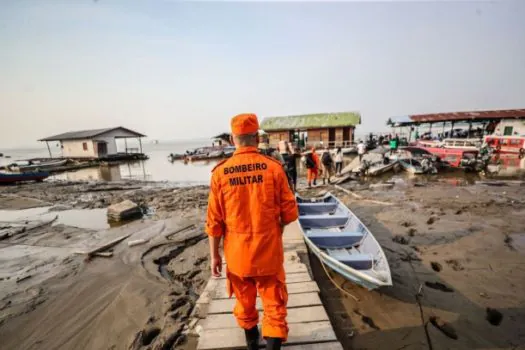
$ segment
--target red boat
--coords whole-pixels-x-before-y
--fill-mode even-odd
[[[27,182],[32,181],[41,182],[49,176],[49,172],[33,172],[29,173],[0,173],[0,184],[13,184],[21,182]]]
[[[456,149],[451,148],[431,147],[420,147],[440,158],[441,161],[455,168],[459,168],[463,166],[464,161],[474,160],[478,155],[479,151],[472,150]]]
[[[491,147],[496,149],[497,153],[504,154],[514,154],[519,155],[519,159],[525,158],[525,137],[515,136],[497,136],[491,135],[485,137],[485,142]]]

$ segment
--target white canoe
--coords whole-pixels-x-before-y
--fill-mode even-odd
[[[370,290],[385,286],[392,286],[392,280],[389,265],[383,250],[375,238],[365,225],[358,219],[356,215],[335,197],[328,192],[324,197],[313,199],[297,197],[299,212],[299,222],[306,242],[310,249],[321,261],[325,265],[336,271],[347,279]]]

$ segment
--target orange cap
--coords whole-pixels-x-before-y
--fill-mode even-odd
[[[256,114],[240,114],[232,118],[231,123],[231,129],[233,135],[237,135],[254,134],[258,132],[259,126],[258,120]]]

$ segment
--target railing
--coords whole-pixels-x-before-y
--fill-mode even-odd
[[[139,148],[134,147],[132,148],[127,148],[125,149],[125,153],[129,153],[133,154],[136,153],[140,153],[140,152]]]
[[[335,148],[339,147],[344,148],[352,147],[356,146],[356,143],[352,141],[307,141],[306,146],[307,147],[313,147],[311,146],[319,147],[328,145],[329,148]]]

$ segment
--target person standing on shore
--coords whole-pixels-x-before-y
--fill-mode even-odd
[[[206,231],[210,239],[211,269],[212,277],[221,277],[222,261],[219,251],[220,240],[224,236],[224,253],[227,265],[226,272],[228,294],[236,296],[236,304],[233,312],[240,327],[244,329],[248,350],[259,349],[258,311],[256,307],[256,299],[258,293],[262,301],[264,312],[262,324],[262,334],[266,339],[266,350],[279,349],[288,336],[287,313],[287,291],[285,282],[284,257],[282,235],[284,226],[298,219],[298,211],[295,197],[290,188],[283,168],[278,161],[257,151],[259,123],[255,114],[241,114],[231,119],[232,138],[237,150],[232,157],[218,164],[212,172],[206,226]]]
[[[364,141],[360,140],[357,146],[357,148],[359,159],[360,164],[361,162],[363,157],[366,152],[366,145],[362,142]]]
[[[297,180],[297,158],[300,157],[299,152],[293,149],[291,144],[285,141],[279,141],[279,150],[282,157],[284,161],[285,166],[285,170],[288,176],[290,182],[290,186],[293,192],[297,191],[296,190]]]
[[[321,158],[322,170],[323,185],[325,185],[327,180],[329,185],[330,183],[330,178],[332,175],[333,171],[333,160],[328,147],[327,145],[324,150]]]
[[[397,135],[397,133],[394,138],[391,139],[389,143],[390,147],[390,154],[394,154],[397,150],[399,145],[399,139]]]
[[[316,182],[318,175],[320,165],[319,158],[316,152],[315,146],[311,147],[311,152],[306,154],[305,159],[306,157],[307,178],[308,184],[308,188],[311,188],[313,182],[314,187],[315,185],[316,187]]]
[[[338,147],[336,151],[335,158],[335,167],[336,175],[340,176],[341,174],[343,162],[343,155],[341,147]]]

